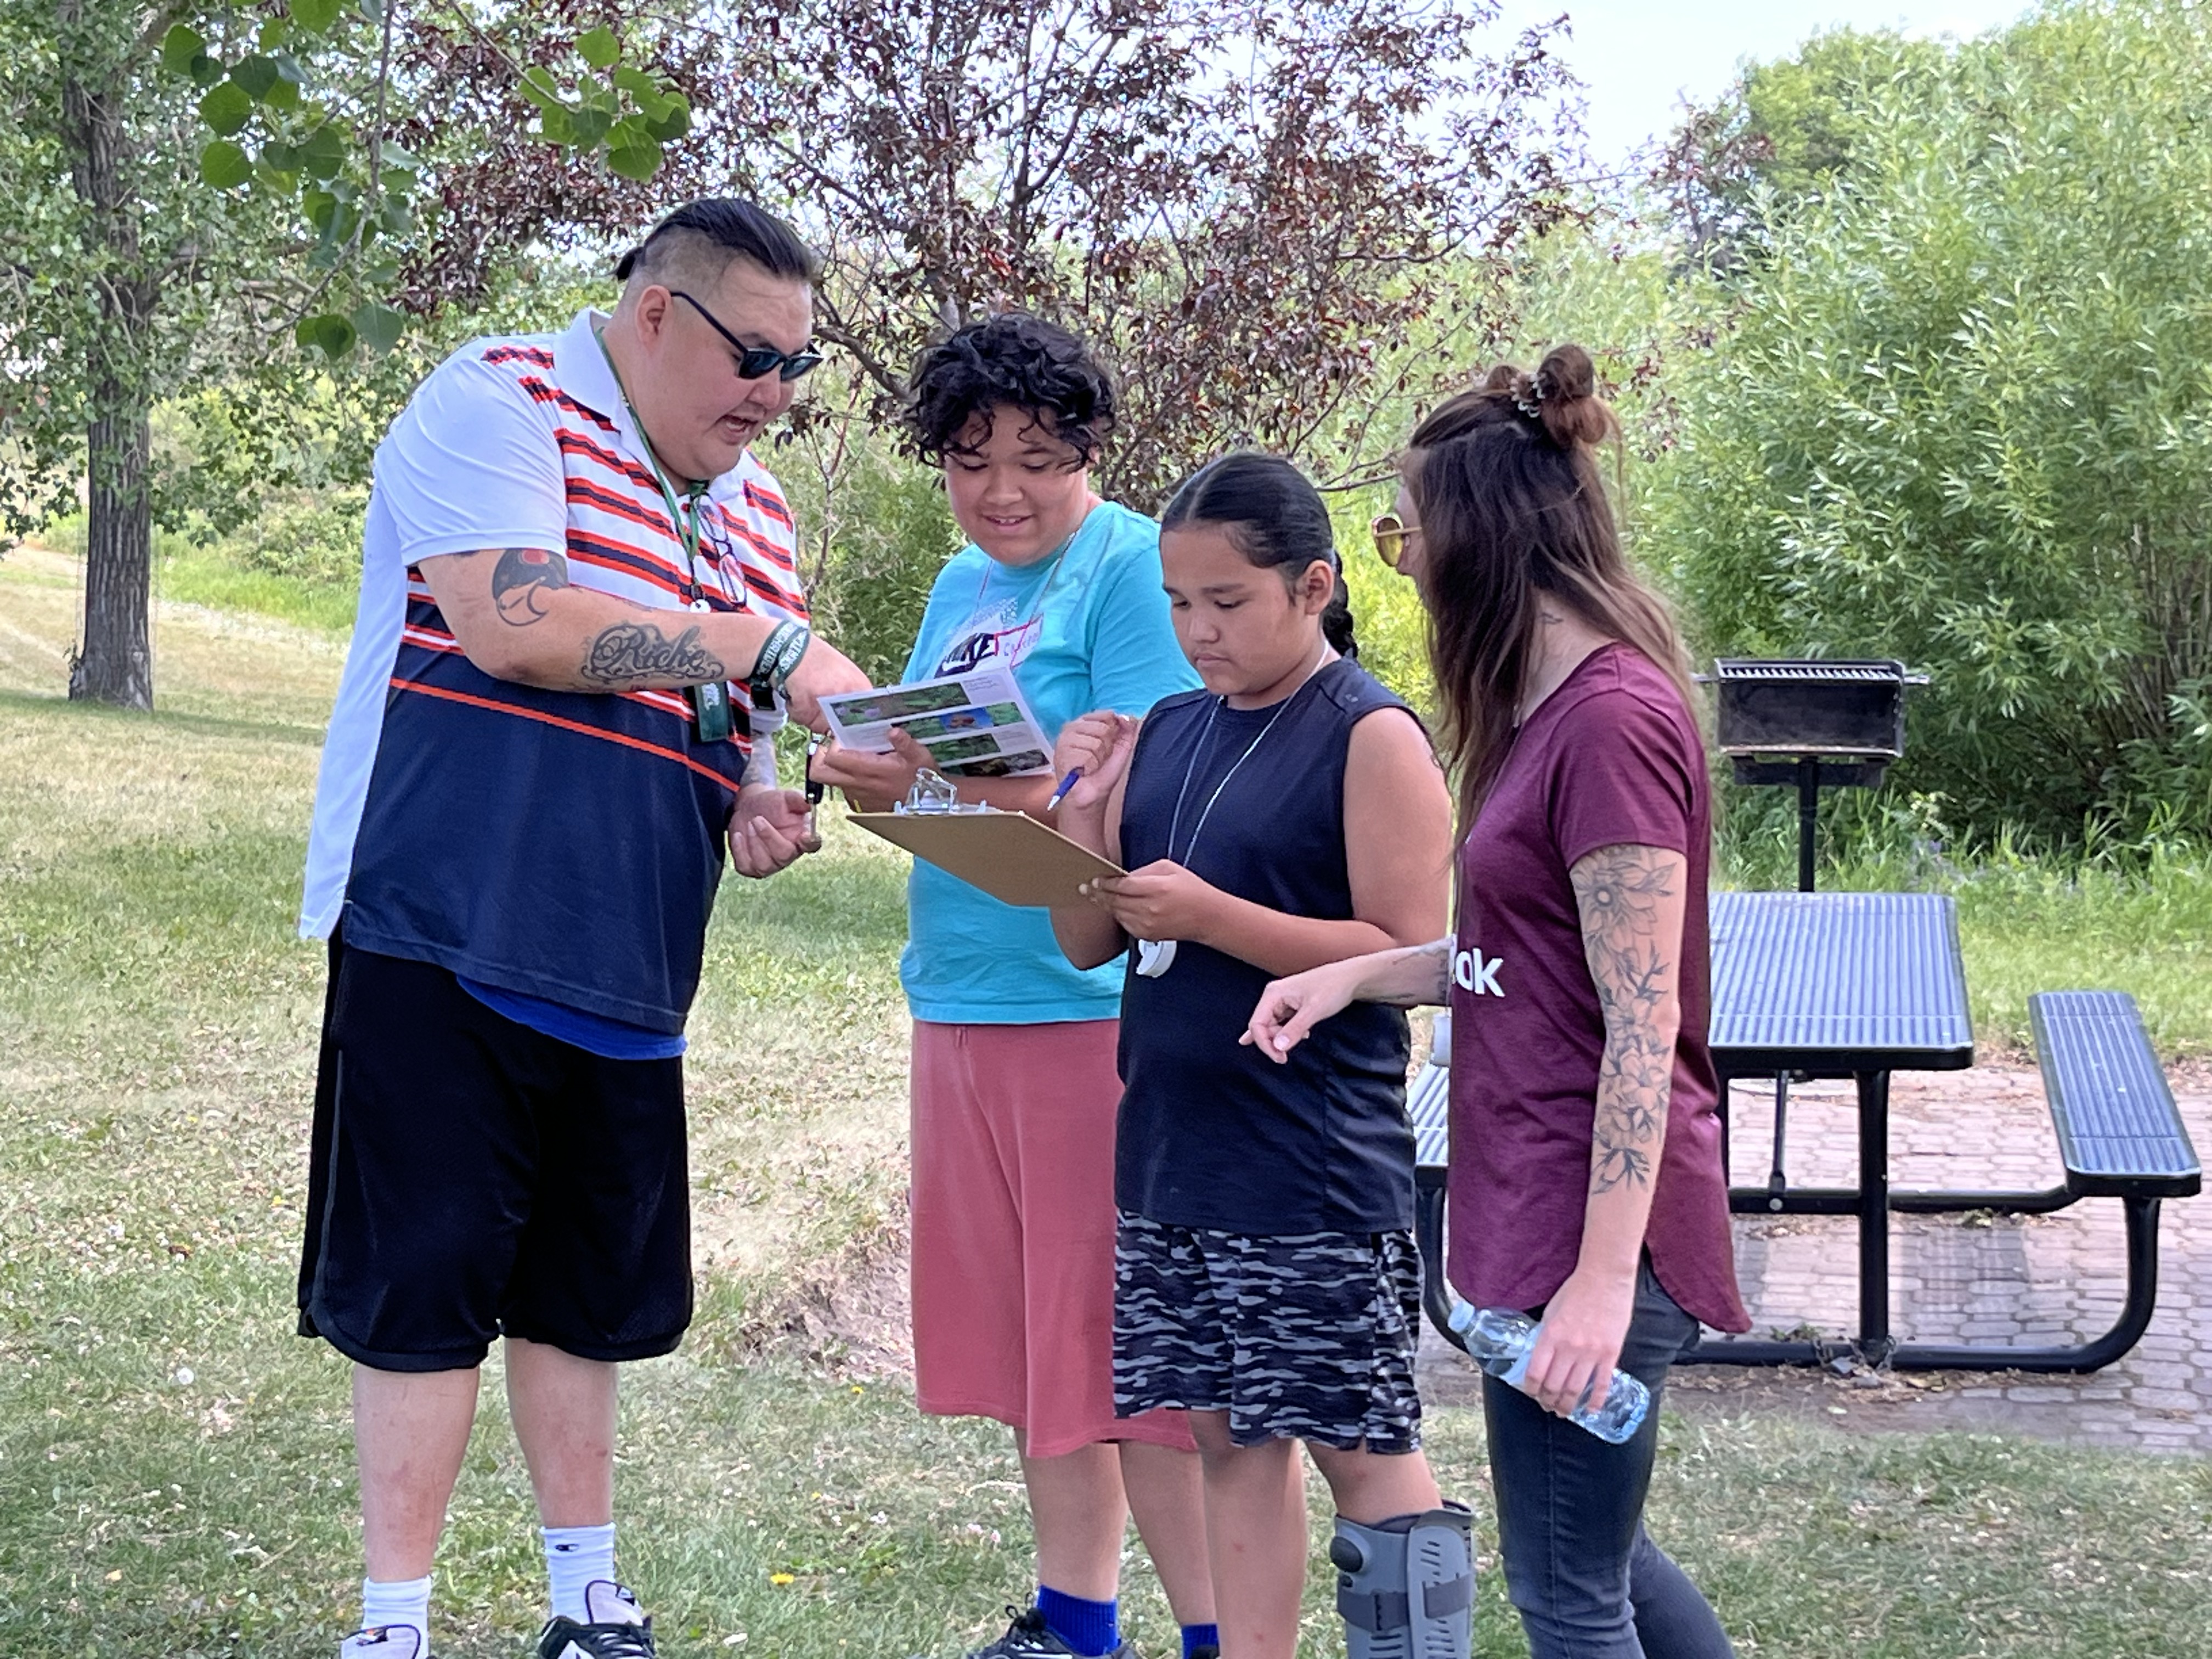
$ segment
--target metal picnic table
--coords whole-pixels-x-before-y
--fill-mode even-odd
[[[1765,1186],[1730,1188],[1730,1209],[1736,1213],[1853,1215],[1858,1221],[1859,1293],[1858,1356],[1871,1364],[1902,1358],[1890,1331],[1890,1215],[1893,1207],[1966,1210],[1983,1206],[1937,1194],[1891,1194],[1888,1173],[1889,1083],[1893,1072],[1966,1070],[1974,1060],[1972,1030],[1954,902],[1948,896],[1916,893],[1717,892],[1711,895],[1712,1000],[1708,1037],[1721,1087],[1723,1168],[1728,1167],[1728,1085],[1735,1077],[1771,1076],[1854,1080],[1858,1111],[1858,1183],[1854,1188],[1792,1187],[1783,1172],[1786,1092],[1778,1096],[1773,1170]],[[1814,1341],[1735,1340],[1700,1341],[1685,1360],[1758,1364],[1820,1363],[1828,1354]]]

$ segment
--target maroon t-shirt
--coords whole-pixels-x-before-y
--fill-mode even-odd
[[[1678,1304],[1709,1327],[1734,1333],[1750,1328],[1735,1282],[1713,1068],[1707,1042],[1710,992],[1707,890],[1711,817],[1706,759],[1692,720],[1669,678],[1632,647],[1613,642],[1589,655],[1524,723],[1460,854],[1460,908],[1453,966],[1449,1280],[1475,1305],[1530,1309],[1551,1299],[1577,1261],[1589,1181],[1595,1094],[1605,1038],[1602,1012],[1586,960],[1570,868],[1594,849],[1637,844],[1684,853],[1690,871],[1679,983],[1682,1016],[1668,1118],[1645,1240],[1656,1278]]]

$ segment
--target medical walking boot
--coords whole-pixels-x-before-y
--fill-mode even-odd
[[[1348,1659],[1469,1659],[1474,1589],[1470,1512],[1462,1505],[1448,1503],[1442,1508],[1390,1518],[1370,1527],[1337,1517],[1328,1556],[1339,1571],[1336,1606],[1346,1627]]]

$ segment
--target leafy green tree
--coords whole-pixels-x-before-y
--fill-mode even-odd
[[[2078,833],[2087,813],[2212,822],[2202,728],[2212,655],[2212,269],[2205,256],[2212,185],[2212,21],[2197,6],[2128,0],[2058,7],[1902,75],[1869,52],[1877,72],[1834,99],[1850,115],[1848,161],[1802,168],[1794,196],[1762,185],[1749,198],[1759,226],[1742,261],[1698,292],[1700,308],[1734,325],[1671,365],[1679,441],[1654,478],[1644,548],[1670,562],[1711,648],[1729,653],[1900,656],[1935,678],[1914,705],[1905,784],[1949,793],[1984,833],[2009,820],[2056,834]]]
[[[615,8],[577,3],[489,5],[459,0],[403,8],[393,0],[0,0],[0,183],[12,206],[0,222],[9,386],[0,396],[0,529],[20,535],[72,501],[77,465],[88,507],[85,642],[70,671],[70,695],[147,708],[154,696],[147,616],[152,523],[163,503],[149,466],[149,414],[159,399],[216,384],[239,393],[230,428],[263,463],[283,451],[287,404],[306,403],[331,363],[390,351],[416,317],[434,314],[456,295],[482,303],[489,282],[549,227],[601,234],[647,216],[631,193],[690,133],[690,100],[655,67],[672,30],[640,26],[628,48]],[[467,245],[473,188],[495,201],[511,241]],[[499,120],[449,96],[456,80],[481,79],[489,64],[501,82]],[[514,165],[516,147],[534,148],[532,167]]]
[[[1791,58],[1748,66],[1730,92],[1711,107],[1691,111],[1670,140],[1655,171],[1692,264],[1732,267],[1761,229],[1761,198],[1792,203],[1849,188],[1899,100],[1920,100],[1936,94],[1948,54],[1942,43],[1888,33],[1838,30],[1818,34]]]
[[[149,407],[164,375],[192,356],[210,318],[216,250],[245,235],[233,203],[179,162],[179,143],[149,155],[150,131],[188,131],[195,120],[184,82],[156,90],[152,70],[160,37],[152,14],[135,7],[10,0],[0,9],[0,62],[8,117],[0,153],[11,210],[0,218],[0,266],[8,271],[9,381],[0,417],[11,446],[9,527],[20,533],[58,503],[52,457],[78,443],[93,457],[86,478],[90,518],[87,591],[88,651],[71,666],[71,692],[144,707],[152,696],[147,637]]]
[[[1227,447],[1261,444],[1333,471],[1370,462],[1390,441],[1361,417],[1435,364],[1397,351],[1407,337],[1462,307],[1478,336],[1493,319],[1498,269],[1508,249],[1567,211],[1559,158],[1571,137],[1547,29],[1494,40],[1497,0],[1325,0],[1226,9],[1185,0],[722,0],[700,15],[726,54],[703,112],[749,186],[813,231],[829,252],[821,331],[856,364],[873,395],[866,414],[881,426],[926,341],[979,312],[1019,306],[1074,325],[1114,363],[1124,392],[1121,426],[1103,465],[1104,486],[1134,506],[1152,505],[1198,462]]]
[[[0,410],[15,486],[0,503],[18,532],[73,494],[62,464],[81,459],[88,498],[87,639],[74,690],[142,706],[152,696],[145,615],[150,522],[191,506],[213,522],[258,499],[229,481],[311,449],[296,430],[343,363],[350,407],[386,410],[424,365],[391,349],[410,330],[427,346],[453,310],[491,307],[518,260],[600,251],[674,198],[737,186],[781,206],[830,251],[822,332],[849,355],[860,394],[800,438],[830,453],[852,419],[882,431],[914,349],[951,319],[1018,304],[1073,320],[1114,357],[1128,395],[1109,485],[1141,504],[1221,446],[1253,441],[1340,464],[1388,441],[1369,418],[1436,364],[1402,348],[1416,332],[1492,322],[1498,262],[1526,233],[1566,211],[1554,155],[1561,76],[1540,29],[1483,52],[1495,0],[1344,0],[1226,13],[1185,0],[717,0],[684,16],[636,0],[0,0],[0,87],[17,124],[0,142],[0,185],[38,209],[0,229],[0,261],[25,302],[7,340],[22,373]],[[193,391],[215,398],[200,426],[240,443],[175,483],[149,472],[148,410]],[[895,588],[906,592],[939,532],[916,522]],[[878,555],[830,561],[861,580]]]

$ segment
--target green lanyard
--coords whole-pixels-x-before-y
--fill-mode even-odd
[[[688,590],[684,596],[691,610],[708,610],[696,568],[702,538],[700,520],[710,482],[696,482],[684,495],[691,510],[687,516],[659,461],[647,431],[635,409],[599,330],[595,327],[593,334],[637,433],[687,558]]]
[[[687,518],[659,461],[599,329],[592,331],[643,447],[687,559],[688,590],[684,596],[690,611],[702,611],[711,609],[703,596],[696,569],[701,538],[700,518],[708,483],[698,483],[686,494],[692,510]],[[726,683],[713,681],[691,685],[685,695],[692,710],[694,736],[703,744],[721,741],[733,736],[735,718]]]

